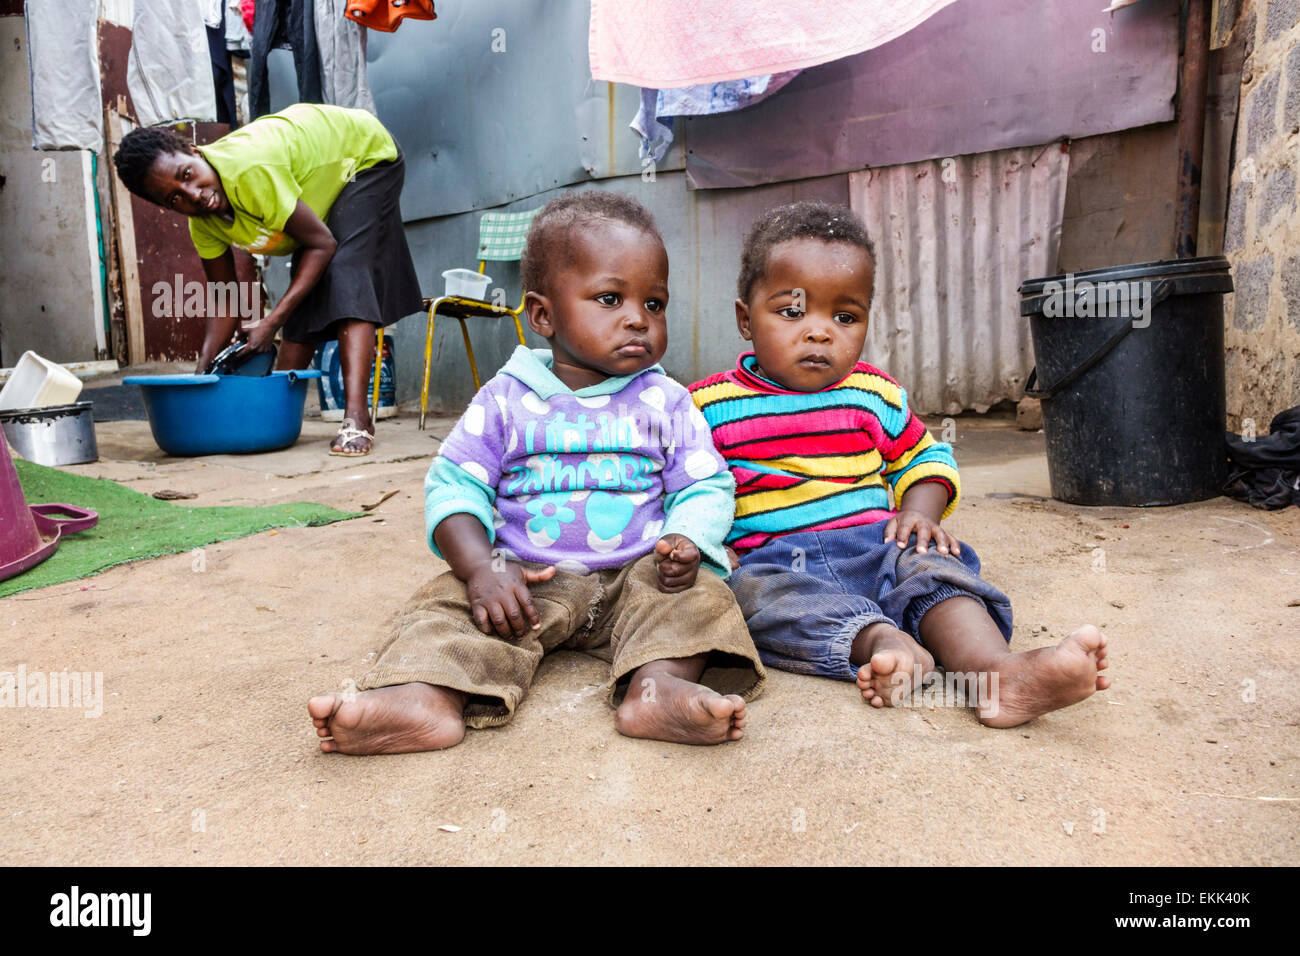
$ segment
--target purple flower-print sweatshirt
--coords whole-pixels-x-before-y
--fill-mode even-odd
[[[507,558],[545,563],[578,574],[622,566],[650,552],[659,538],[671,532],[686,535],[700,548],[704,564],[725,578],[730,569],[722,542],[734,517],[734,480],[713,445],[707,424],[686,390],[656,365],[633,376],[616,377],[574,392],[551,372],[552,353],[519,346],[499,373],[479,390],[434,459],[425,482],[426,529],[430,547],[441,557],[432,533],[452,513],[468,513],[480,519],[489,537]]]

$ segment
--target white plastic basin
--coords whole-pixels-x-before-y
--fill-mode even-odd
[[[492,281],[491,277],[469,269],[459,268],[445,271],[441,274],[445,281],[445,295],[475,299],[481,301],[486,301],[485,296]]]
[[[9,379],[0,391],[0,410],[30,408],[75,404],[84,384],[77,376],[57,364],[46,359],[28,350],[20,358]]]

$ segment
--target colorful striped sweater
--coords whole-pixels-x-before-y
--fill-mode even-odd
[[[943,518],[956,508],[960,481],[950,445],[936,442],[920,419],[908,409],[905,389],[883,372],[861,361],[841,382],[814,393],[789,391],[757,374],[753,352],[740,356],[736,369],[711,376],[690,386],[692,397],[711,428],[713,442],[735,476],[736,519],[726,541],[739,551],[757,548],[784,534],[869,524],[891,517],[890,489],[896,503],[918,481],[937,481],[946,486],[950,498]]]

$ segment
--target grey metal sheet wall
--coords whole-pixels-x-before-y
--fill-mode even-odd
[[[877,252],[876,292],[864,357],[893,376],[907,389],[911,407],[922,414],[953,413],[970,407],[982,411],[1002,399],[1018,399],[1033,361],[1028,321],[1020,316],[1018,286],[1023,280],[1055,273],[1068,170],[1068,152],[1059,144],[888,167],[850,174],[852,202],[873,235]]]

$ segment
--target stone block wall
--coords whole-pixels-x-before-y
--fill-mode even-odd
[[[1217,11],[1220,32],[1228,25],[1247,44],[1223,252],[1232,264],[1236,292],[1225,298],[1228,427],[1239,432],[1247,418],[1261,435],[1275,413],[1300,403],[1300,196],[1297,179],[1300,172],[1300,0],[1251,0],[1243,3],[1221,2]],[[1229,25],[1225,13],[1235,14]]]

